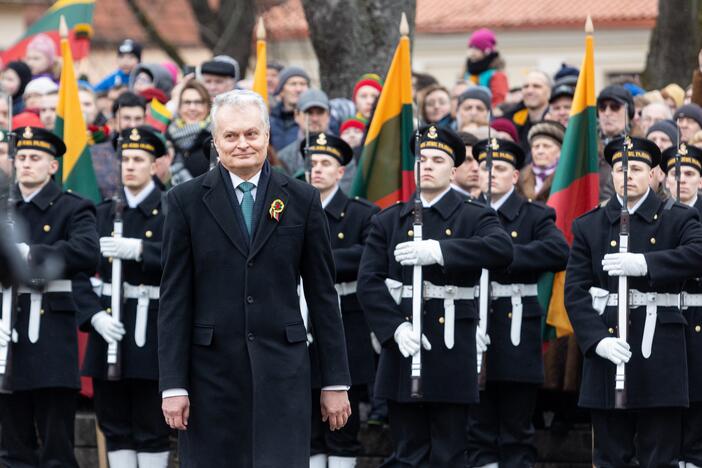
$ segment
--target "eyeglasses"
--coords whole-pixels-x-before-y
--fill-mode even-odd
[[[185,107],[186,106],[201,106],[205,104],[205,100],[183,100],[182,102],[181,100],[181,105]]]
[[[598,103],[597,107],[599,112],[604,112],[609,108],[612,112],[617,112],[622,108],[622,104],[618,102],[614,101],[603,101],[599,103]]]

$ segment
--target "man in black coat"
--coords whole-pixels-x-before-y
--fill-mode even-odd
[[[431,126],[422,130],[418,149],[421,153],[421,192],[424,241],[413,241],[413,201],[393,205],[375,216],[362,258],[358,281],[358,296],[371,328],[382,345],[375,385],[375,396],[388,400],[390,425],[395,451],[384,467],[449,467],[464,466],[466,461],[466,441],[465,432],[468,405],[478,401],[475,333],[476,329],[475,287],[482,268],[506,268],[512,260],[512,244],[492,210],[465,198],[450,187],[451,176],[465,158],[465,146],[459,137],[450,130]],[[421,266],[424,284],[421,338],[412,331],[412,279],[415,265]],[[411,356],[421,352],[421,398],[412,398],[410,394]]]
[[[685,284],[681,299],[684,315],[688,323],[686,338],[687,347],[689,396],[690,402],[689,408],[683,411],[683,424],[681,462],[685,462],[691,468],[702,465],[702,296],[702,283],[699,277],[689,278]],[[673,146],[663,151],[660,167],[667,174],[666,183],[669,193],[682,204],[695,208],[700,216],[702,213],[702,197],[697,196],[702,184],[702,149],[683,143],[679,147]],[[680,189],[678,194],[678,177]]]
[[[0,327],[0,351],[4,352],[10,345],[12,373],[6,389],[12,392],[0,395],[0,422],[2,429],[0,464],[11,466],[47,466],[78,467],[73,451],[74,435],[74,420],[78,391],[80,387],[76,322],[82,321],[74,294],[91,289],[87,278],[93,273],[99,257],[94,204],[72,193],[64,193],[52,177],[59,170],[59,160],[66,148],[62,140],[42,128],[26,127],[18,130],[17,151],[15,162],[19,196],[14,209],[18,224],[24,228],[18,230],[20,252],[33,270],[53,270],[58,278],[36,282],[37,289],[18,288],[18,308],[12,329]],[[4,300],[9,291],[3,291]]]
[[[221,161],[214,170],[170,190],[163,242],[163,273],[158,321],[159,369],[163,411],[168,424],[180,431],[180,458],[182,467],[300,468],[309,466],[310,440],[310,366],[306,332],[299,306],[297,285],[303,278],[311,328],[316,332],[322,386],[321,415],[333,431],[344,426],[350,411],[346,389],[350,384],[343,327],[334,280],[334,268],[327,224],[318,193],[313,187],[272,171],[265,158],[269,139],[269,122],[266,106],[255,92],[237,90],[217,96],[212,111],[214,143]]]
[[[168,464],[170,430],[164,421],[160,408],[161,397],[158,387],[157,322],[159,287],[161,276],[161,243],[164,219],[161,190],[157,188],[152,178],[155,170],[155,160],[167,154],[164,142],[149,126],[124,130],[121,134],[121,167],[124,190],[121,200],[108,200],[97,207],[97,218],[102,256],[99,269],[101,294],[101,303],[97,313],[90,318],[91,329],[82,374],[93,378],[95,409],[100,427],[105,435],[110,468],[164,468]],[[113,259],[122,259],[122,295],[120,321],[112,316],[111,300],[117,286],[112,283]],[[108,344],[120,347],[119,361],[121,373],[117,377],[108,375]],[[123,231],[120,237],[113,237],[117,204],[122,212]]]
[[[344,428],[333,432],[322,422],[317,403],[320,397],[321,380],[319,373],[319,358],[313,330],[311,334],[310,353],[312,368],[312,434],[310,468],[352,468],[356,462],[356,456],[362,452],[362,447],[358,439],[358,432],[360,428],[359,401],[367,386],[373,382],[375,374],[374,352],[371,343],[370,330],[356,295],[358,270],[363,249],[370,227],[371,217],[380,210],[371,203],[358,197],[350,198],[340,189],[339,183],[345,172],[346,165],[352,160],[353,150],[346,142],[328,133],[311,134],[309,147],[302,141],[299,151],[309,162],[310,174],[310,184],[318,190],[330,229],[332,250],[336,271],[336,288],[339,298],[343,320],[352,385],[349,391],[352,415]]]
[[[702,273],[702,229],[697,212],[675,202],[662,203],[649,186],[651,171],[660,161],[660,151],[652,141],[625,136],[614,140],[605,147],[605,156],[612,168],[612,178],[617,195],[606,204],[578,218],[573,224],[573,242],[566,274],[565,293],[566,308],[584,358],[579,406],[591,409],[594,439],[593,463],[597,466],[630,466],[635,458],[644,467],[678,466],[681,440],[681,410],[688,405],[688,379],[685,338],[686,321],[679,307],[679,295],[684,281]],[[628,210],[630,214],[630,230],[627,253],[619,253],[620,219],[623,201],[624,175],[622,162],[624,151],[628,153]],[[618,279],[627,275],[629,292],[628,335],[626,341],[618,336]],[[615,377],[617,366],[624,364],[624,408],[615,408]]]
[[[537,299],[537,283],[541,273],[561,271],[566,268],[569,248],[564,236],[555,224],[556,213],[553,209],[524,198],[515,191],[525,159],[522,148],[512,142],[496,139],[480,141],[473,149],[474,158],[480,163],[480,182],[484,194],[488,194],[488,182],[491,186],[490,207],[495,210],[505,231],[511,236],[514,247],[513,261],[507,268],[489,271],[490,292],[487,334],[479,327],[475,341],[484,345],[486,387],[480,394],[480,403],[470,408],[468,438],[468,467],[497,466],[531,467],[536,461],[536,448],[533,441],[534,429],[532,422],[538,389],[544,378],[542,354],[541,325],[543,311]],[[488,151],[492,157],[492,174],[488,176],[487,165]]]

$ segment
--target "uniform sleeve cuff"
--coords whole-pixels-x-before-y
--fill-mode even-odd
[[[188,396],[188,392],[186,389],[182,388],[176,388],[172,389],[168,389],[163,391],[162,394],[162,399],[179,396]]]
[[[346,391],[350,390],[350,386],[342,385],[335,385],[333,386],[327,386],[322,388],[321,390],[324,391]]]

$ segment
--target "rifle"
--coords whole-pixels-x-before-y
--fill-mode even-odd
[[[309,127],[309,114],[305,111],[305,135],[304,160],[304,169],[305,181],[309,184],[311,184],[311,162],[309,158],[309,134],[310,136]]]
[[[8,112],[8,157],[10,164],[10,181],[8,188],[6,200],[7,232],[12,238],[15,234],[15,220],[14,209],[17,201],[15,160],[16,154],[16,135],[12,128],[12,96],[7,96]],[[3,285],[0,323],[0,327],[12,337],[12,333],[16,317],[16,311],[18,303],[17,282],[15,284]],[[13,344],[11,338],[6,347],[0,347],[0,393],[9,393],[12,376],[12,352]]]
[[[631,142],[628,136],[625,136],[623,144],[622,153],[623,184],[622,205],[620,216],[619,249],[619,253],[627,253],[630,230],[630,214],[628,208],[628,189],[627,185],[628,179],[628,152],[631,146]],[[618,336],[626,342],[628,338],[629,306],[629,298],[628,277],[624,276],[618,276]],[[625,364],[617,364],[615,379],[615,408],[622,409],[626,407],[626,381]],[[625,118],[628,118],[628,110],[625,103]]]
[[[681,172],[681,159],[680,136],[680,130],[678,126],[676,126],[677,132],[676,152],[675,161],[675,168],[676,190],[676,201],[680,202],[681,177],[680,170]]]
[[[410,392],[411,398],[418,399],[422,397],[422,362],[421,358],[422,348],[422,323],[423,301],[423,278],[422,265],[413,265],[412,294],[412,324],[413,332],[420,347],[418,351],[412,356],[411,367],[411,388]],[[419,120],[417,120],[417,129],[415,133],[415,166],[416,188],[414,200],[413,219],[413,242],[422,242],[423,214],[423,204],[421,198],[421,162],[420,147]]]
[[[479,283],[479,317],[478,328],[486,335],[488,326],[488,316],[490,301],[490,276],[488,268],[482,268]],[[486,192],[487,202],[487,206],[490,206],[492,189],[491,190],[493,159],[493,143],[491,135],[491,127],[488,125],[488,144],[486,150],[486,167],[488,174],[488,183]],[[484,352],[478,350],[477,355],[477,367],[479,388],[484,390],[486,382],[486,357]],[[491,121],[491,111],[488,120]]]
[[[115,206],[115,212],[113,228],[113,236],[116,238],[121,238],[123,233],[123,221],[122,217],[125,203],[124,196],[124,189],[122,175],[122,148],[123,138],[120,132],[117,139],[117,154],[119,175],[118,189],[113,198]],[[121,321],[122,302],[122,260],[115,257],[112,260],[111,284],[112,282],[111,301],[112,317],[118,321]],[[107,358],[107,379],[111,381],[121,380],[122,364],[121,342],[108,343]]]

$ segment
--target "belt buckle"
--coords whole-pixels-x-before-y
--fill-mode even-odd
[[[148,288],[144,285],[140,285],[138,294],[140,298],[148,298],[149,296],[149,292]]]
[[[522,296],[522,288],[521,284],[511,284],[512,294],[513,296],[517,295]]]
[[[455,297],[457,293],[457,287],[453,285],[446,285],[448,286],[444,286],[445,295],[448,297]]]
[[[646,295],[646,300],[647,304],[656,304],[657,300],[657,293],[653,292],[647,292]]]

